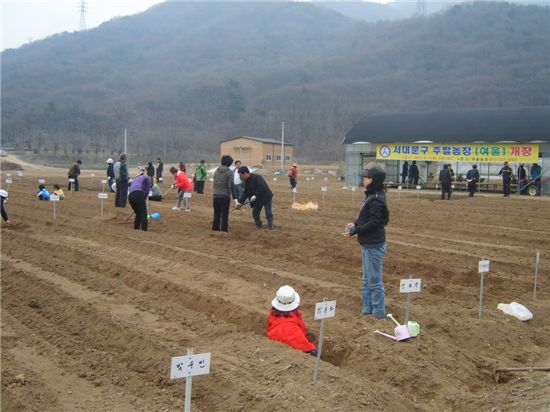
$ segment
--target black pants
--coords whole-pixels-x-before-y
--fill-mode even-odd
[[[406,179],[407,175],[402,175],[402,184],[405,184],[406,183]]]
[[[295,179],[290,178],[290,182],[291,188],[296,188],[297,180]]]
[[[74,192],[79,191],[79,184],[78,177],[74,177]],[[69,181],[68,184],[68,191],[71,191],[72,186],[72,182]],[[73,178],[69,176],[69,180],[71,178]]]
[[[151,201],[162,201],[162,195],[158,195],[154,196],[150,196],[149,199]]]
[[[468,184],[468,188],[469,196],[472,197],[473,197],[475,192],[476,192],[477,186],[477,182],[469,182]]]
[[[451,194],[451,184],[449,183],[442,183],[442,187],[441,200],[443,200],[445,199],[445,195],[447,192],[447,199],[450,200]]]
[[[509,179],[503,179],[503,192],[504,196],[510,196],[510,188],[511,180]]]
[[[214,215],[212,227],[212,230],[217,231],[223,231],[228,232],[228,222],[230,203],[230,197],[214,197],[213,200]]]
[[[204,187],[205,181],[198,181],[197,179],[196,184],[196,192],[200,194],[203,194],[204,192]]]
[[[126,205],[128,194],[128,181],[126,180],[116,180],[116,186],[115,203],[115,207],[120,207],[125,209]]]
[[[130,193],[129,198],[129,202],[131,206],[135,213],[134,228],[136,230],[143,229],[141,230],[147,231],[148,227],[147,212],[146,200],[144,192],[139,190],[137,190]]]

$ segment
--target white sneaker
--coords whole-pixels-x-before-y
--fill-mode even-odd
[[[188,209],[183,210],[186,212],[190,212],[192,210]]]
[[[175,206],[171,208],[173,209],[171,210],[177,210],[175,211],[180,210],[180,208],[176,206]]]

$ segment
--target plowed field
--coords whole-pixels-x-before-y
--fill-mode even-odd
[[[440,201],[437,193],[388,192],[391,221],[387,229],[388,251],[383,265],[388,309],[403,321],[405,297],[399,293],[399,279],[422,277],[423,292],[413,297],[412,318],[421,324],[421,336],[401,344],[373,334],[375,328],[393,333],[393,322],[361,317],[361,260],[357,241],[340,236],[345,224],[357,215],[361,194],[352,202],[352,193],[330,178],[324,208],[321,199],[322,175],[311,181],[300,180],[297,201],[319,201],[319,212],[294,211],[286,177],[268,178],[274,194],[275,231],[255,231],[249,209],[230,213],[230,234],[211,232],[211,189],[208,183],[205,195],[193,195],[190,213],[172,211],[174,192],[162,203],[150,202],[150,212],[159,212],[162,218],[151,221],[149,232],[133,231],[130,207],[115,210],[113,195],[106,201],[104,215],[100,217],[99,180],[82,177],[80,193],[66,193],[66,199],[58,203],[54,222],[51,203],[33,200],[38,178],[45,178],[49,189],[54,182],[66,184],[65,170],[28,170],[21,183],[14,176],[7,208],[12,225],[2,225],[1,251],[2,343],[2,411],[170,411],[182,409],[184,381],[169,380],[170,359],[193,347],[195,353],[212,352],[211,374],[193,379],[193,411],[357,411],[362,410],[425,411],[541,411],[550,409],[550,383],[548,372],[501,374],[498,385],[494,379],[494,367],[550,366],[550,199],[483,195],[470,199],[458,193],[452,201]],[[328,320],[319,380],[311,383],[315,359],[265,338],[267,316],[275,290],[287,283],[299,291],[310,338],[317,344],[320,323],[313,320],[314,305],[325,298],[338,301],[336,318]],[[530,322],[521,322],[495,309],[498,303],[521,302],[535,314]],[[479,278],[476,265],[482,256],[491,260],[491,271],[485,278],[484,317],[478,320]],[[535,249],[541,250],[540,284],[536,301],[533,297]]]

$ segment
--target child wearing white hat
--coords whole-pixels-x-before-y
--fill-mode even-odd
[[[5,223],[9,225],[10,223],[8,216],[8,215],[5,209],[4,204],[7,200],[8,196],[8,192],[7,191],[2,189],[1,191],[0,189],[1,212],[2,219],[3,219]]]
[[[272,308],[269,315],[267,336],[272,340],[284,343],[295,349],[317,356],[317,351],[315,347],[306,337],[307,330],[301,314],[300,305],[300,296],[292,287],[285,285],[278,289],[275,297],[272,301]]]

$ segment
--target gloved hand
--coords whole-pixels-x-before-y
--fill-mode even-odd
[[[238,199],[234,199],[235,205],[239,205],[239,203]]]
[[[250,198],[251,203],[255,201],[256,201],[256,196],[254,195],[251,197]]]

